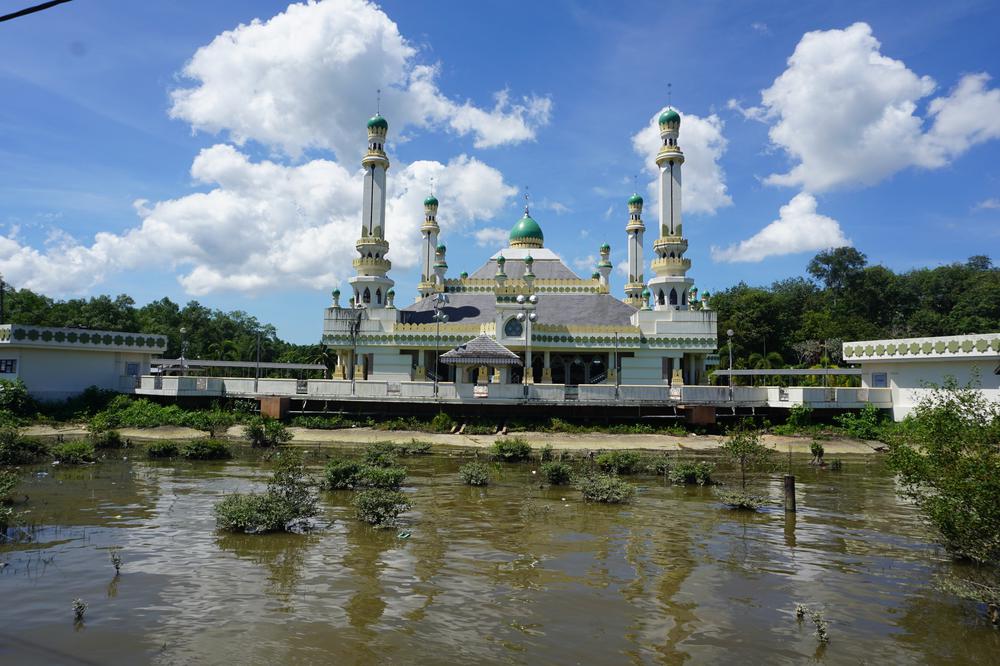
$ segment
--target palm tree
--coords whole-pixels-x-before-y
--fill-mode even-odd
[[[777,352],[771,352],[765,355],[755,352],[748,357],[748,365],[753,369],[778,369],[786,367],[783,357]],[[766,381],[766,377],[763,379]]]
[[[335,367],[337,359],[336,353],[323,343],[319,343],[314,350],[309,363],[320,364],[325,367],[323,378],[328,380],[330,371]]]

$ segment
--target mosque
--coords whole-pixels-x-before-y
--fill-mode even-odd
[[[333,379],[391,382],[433,382],[436,393],[438,385],[555,384],[568,388],[588,384],[677,386],[708,383],[706,368],[717,361],[717,320],[706,292],[699,298],[692,278],[682,223],[682,168],[685,158],[678,142],[682,117],[670,107],[658,119],[662,145],[655,159],[659,170],[658,234],[647,279],[644,249],[643,198],[635,193],[627,201],[628,216],[624,229],[628,246],[628,276],[622,300],[612,294],[611,247],[606,243],[599,248],[600,259],[590,277],[580,277],[544,244],[544,232],[527,207],[510,230],[508,246],[497,250],[480,268],[451,277],[436,217],[440,203],[433,194],[424,201],[425,220],[422,226],[422,268],[417,301],[403,307],[396,304],[386,232],[387,120],[378,114],[367,122],[368,149],[361,163],[365,170],[362,223],[347,306],[340,305],[340,289],[333,290],[333,304],[324,313],[323,342],[337,353]]]

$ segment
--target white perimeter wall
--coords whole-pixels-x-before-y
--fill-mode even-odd
[[[954,377],[962,387],[977,378],[987,398],[996,401],[1000,401],[1000,376],[995,373],[1000,360],[993,358],[972,359],[903,361],[862,363],[863,372],[861,384],[865,387],[872,387],[872,375],[878,373],[886,373],[888,384],[892,394],[893,414],[897,422],[909,414],[920,400],[932,392],[932,388],[925,388],[926,384],[941,386],[948,377]]]
[[[0,374],[0,378],[13,380],[19,377],[23,380],[32,396],[43,401],[61,400],[78,394],[90,386],[126,392],[134,388],[134,381],[125,375],[128,362],[139,363],[139,375],[149,374],[151,354],[109,351],[19,347],[3,345],[0,349],[0,359],[17,358],[17,374]]]

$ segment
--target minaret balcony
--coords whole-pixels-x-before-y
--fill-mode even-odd
[[[662,236],[654,241],[653,248],[657,254],[668,254],[672,252],[676,255],[686,252],[688,248],[688,240],[680,236]]]
[[[654,259],[651,264],[653,271],[659,276],[682,276],[691,268],[691,259],[680,257],[667,257],[662,258]]]
[[[683,153],[678,146],[662,146],[655,159],[656,164],[662,166],[663,163],[670,161],[674,161],[682,165],[685,159]]]
[[[425,220],[421,227],[421,232],[439,232],[440,228],[435,220]]]
[[[365,257],[360,257],[353,260],[353,266],[355,270],[364,275],[383,275],[391,269],[391,262],[387,259],[383,258]]]
[[[367,167],[372,164],[383,166],[387,170],[390,164],[389,160],[385,152],[381,150],[368,150],[363,158],[361,163],[363,167]]]
[[[386,239],[374,236],[367,236],[360,239],[356,242],[356,249],[360,254],[365,255],[372,253],[385,254],[389,248],[389,244]]]
[[[630,220],[626,228],[626,233],[636,232],[645,230],[645,226],[641,219],[637,220]]]

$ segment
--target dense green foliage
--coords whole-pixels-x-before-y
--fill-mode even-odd
[[[459,472],[460,477],[465,484],[473,486],[484,486],[488,485],[490,478],[490,472],[489,468],[486,464],[478,462],[470,462],[460,467]]]
[[[191,441],[183,445],[180,450],[180,455],[185,458],[192,460],[223,460],[232,458],[232,452],[226,443],[220,440],[206,439],[200,439]]]
[[[8,412],[16,416],[22,416],[27,414],[33,405],[33,401],[30,397],[26,386],[20,377],[15,380],[0,379],[0,411]]]
[[[0,469],[0,504],[11,502],[13,492],[20,480],[18,474],[13,471]]]
[[[292,439],[292,434],[282,422],[276,419],[260,416],[254,416],[249,418],[245,426],[245,435],[254,447],[274,447],[286,443]]]
[[[848,412],[833,418],[845,432],[849,436],[859,439],[872,440],[882,440],[891,435],[894,425],[885,413],[875,406],[869,403],[864,406],[860,412]]]
[[[567,463],[551,461],[541,465],[541,473],[548,483],[554,485],[566,485],[571,483],[573,474],[572,466]]]
[[[607,451],[600,454],[594,459],[597,464],[604,472],[615,474],[630,474],[639,470],[640,465],[642,461],[642,457],[638,452],[617,450],[615,451]]]
[[[391,466],[362,465],[358,470],[355,477],[355,488],[366,488],[397,489],[401,486],[407,475],[407,469],[403,467]]]
[[[76,465],[96,462],[95,451],[93,444],[88,441],[73,441],[60,444],[53,447],[51,451],[53,458],[63,464]]]
[[[597,474],[584,477],[577,484],[586,502],[611,503],[617,504],[630,502],[635,495],[635,486],[613,475],[605,474]]]
[[[491,456],[498,460],[509,462],[523,461],[529,459],[531,455],[531,447],[522,437],[505,437],[496,440],[490,449]]]
[[[156,441],[149,444],[146,449],[147,456],[150,458],[171,458],[179,455],[179,448],[176,443],[168,441]]]
[[[381,489],[368,489],[356,493],[352,501],[356,509],[358,519],[377,527],[385,527],[393,525],[401,514],[411,508],[411,504],[408,498],[400,491]]]
[[[762,496],[748,492],[744,490],[722,490],[717,495],[720,501],[731,509],[751,511],[755,511],[765,504],[766,500]]]
[[[702,485],[712,484],[711,475],[714,470],[714,465],[706,461],[686,461],[672,465],[667,472],[668,478],[673,484]]]
[[[734,368],[771,368],[788,364],[803,367],[840,362],[840,341],[900,337],[913,337],[976,333],[1000,330],[1000,272],[985,255],[970,258],[967,262],[897,273],[881,265],[868,265],[865,255],[853,248],[845,247],[819,253],[807,266],[811,279],[791,278],[773,283],[768,287],[756,287],[742,283],[712,295],[711,305],[718,313],[718,331],[733,329]],[[721,367],[728,367],[728,353],[724,333],[720,342]]]
[[[316,498],[311,489],[311,482],[305,473],[301,457],[293,452],[285,452],[278,457],[275,469],[265,492],[261,493],[229,495],[216,505],[215,510],[218,527],[223,530],[256,534],[279,531],[287,531],[303,525],[303,521],[317,514]]]
[[[327,463],[324,469],[324,476],[323,487],[330,490],[351,489],[355,487],[357,479],[357,475],[361,467],[359,463],[353,460],[331,459]]]
[[[364,461],[367,465],[379,467],[389,467],[395,464],[397,449],[395,445],[391,442],[374,442],[367,445],[364,451]]]
[[[48,454],[48,447],[42,442],[21,436],[17,428],[6,427],[0,429],[0,465],[20,465],[34,462]]]

